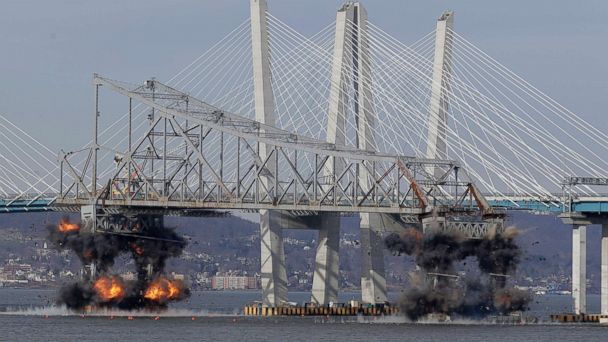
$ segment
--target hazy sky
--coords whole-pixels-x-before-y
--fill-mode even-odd
[[[248,17],[249,0],[154,0],[136,1],[114,0],[95,1],[43,0],[2,0],[0,6],[0,112],[54,149],[79,147],[90,138],[93,97],[91,78],[93,72],[117,79],[136,82],[155,76],[162,81],[169,78]],[[448,7],[456,12],[455,29],[489,54],[578,114],[603,128],[607,128],[608,70],[608,24],[605,18],[608,11],[608,0],[569,1],[563,0],[517,0],[501,1],[479,0],[364,0],[370,20],[406,43],[412,42],[434,29],[435,19]],[[331,23],[342,1],[332,0],[269,0],[270,12],[305,34],[311,34]]]

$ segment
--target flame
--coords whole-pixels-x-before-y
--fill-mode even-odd
[[[144,249],[140,246],[138,245],[134,242],[133,241],[130,245],[132,249],[135,253],[136,254],[142,256],[144,252]]]
[[[93,286],[98,296],[101,300],[106,302],[115,301],[119,300],[124,297],[125,293],[125,287],[123,282],[121,278],[117,276],[102,276],[96,280]]]
[[[59,231],[65,233],[72,232],[76,232],[80,230],[80,226],[79,225],[74,223],[70,223],[68,218],[62,218],[59,223],[58,228]]]
[[[156,279],[149,285],[144,294],[144,298],[150,300],[159,302],[163,302],[168,300],[177,299],[180,295],[183,287],[183,283],[178,280],[173,280],[163,277],[161,277]]]

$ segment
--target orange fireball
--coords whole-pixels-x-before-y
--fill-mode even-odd
[[[96,280],[93,286],[95,290],[97,295],[102,301],[106,302],[115,301],[119,300],[124,297],[125,293],[125,287],[123,282],[121,278],[117,276],[102,276]]]
[[[74,223],[70,223],[68,218],[62,218],[59,223],[58,228],[59,231],[65,233],[72,232],[76,232],[80,230],[80,226],[79,225]]]
[[[144,298],[150,300],[159,302],[163,302],[169,300],[176,299],[179,297],[183,287],[183,283],[178,280],[172,280],[165,277],[160,277],[156,279],[149,285],[144,294]]]

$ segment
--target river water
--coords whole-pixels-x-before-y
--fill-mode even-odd
[[[457,321],[449,323],[409,323],[398,317],[370,319],[339,317],[324,318],[316,317],[243,317],[240,313],[244,304],[260,299],[260,292],[194,292],[188,301],[176,304],[157,318],[148,314],[132,314],[132,320],[124,313],[106,313],[99,316],[81,316],[52,305],[57,291],[0,288],[0,341],[232,341],[366,341],[470,341],[608,341],[608,327],[591,324],[559,324],[547,322],[549,313],[568,312],[571,297],[549,295],[536,297],[531,309],[527,314],[538,317],[541,323],[515,326],[492,324],[474,321]],[[309,297],[309,293],[290,293],[290,301],[305,302]],[[599,304],[599,296],[589,296],[590,311],[597,312]],[[341,301],[359,298],[359,293],[342,293]]]

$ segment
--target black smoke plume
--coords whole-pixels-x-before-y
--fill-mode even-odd
[[[396,255],[406,254],[414,257],[417,265],[428,275],[425,279],[420,279],[416,285],[405,292],[400,301],[402,312],[413,321],[433,313],[450,315],[455,314],[468,317],[484,317],[489,315],[504,314],[527,310],[531,298],[529,292],[507,287],[507,278],[515,272],[520,259],[521,251],[514,241],[517,231],[511,228],[501,234],[496,234],[480,239],[467,239],[457,234],[438,233],[423,235],[420,231],[410,228],[399,234],[392,234],[386,237],[385,246]],[[470,277],[463,279],[455,274],[454,263],[469,257],[475,257],[482,277]]]
[[[94,279],[87,279],[71,284],[67,284],[60,289],[58,302],[71,309],[80,310],[87,307],[113,307],[121,309],[135,309],[148,308],[161,309],[166,307],[169,302],[183,299],[189,296],[189,290],[182,281],[168,279],[163,275],[167,258],[180,256],[186,245],[186,240],[171,229],[163,227],[144,229],[132,233],[124,232],[88,232],[81,230],[78,225],[70,223],[65,217],[58,226],[48,226],[48,239],[57,249],[73,251],[84,265],[96,264],[96,274]],[[122,254],[130,254],[135,261],[137,278],[135,281],[125,281],[110,272],[116,258]]]

